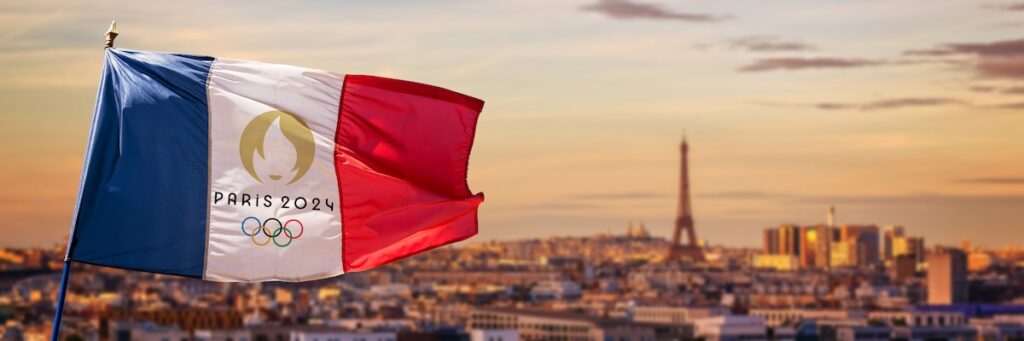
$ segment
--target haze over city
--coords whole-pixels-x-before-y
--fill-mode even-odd
[[[762,229],[784,223],[811,224],[824,222],[829,205],[838,207],[837,224],[857,223],[906,226],[932,243],[954,243],[965,237],[982,246],[1020,245],[1024,234],[1019,216],[1024,203],[1024,47],[1022,5],[1012,2],[857,1],[791,1],[766,4],[756,1],[647,3],[619,0],[588,0],[558,3],[475,1],[360,3],[189,3],[71,3],[51,1],[0,4],[0,102],[4,124],[0,125],[0,214],[10,222],[0,228],[6,248],[62,243],[69,229],[102,58],[102,34],[115,12],[121,29],[119,48],[170,51],[309,66],[343,73],[374,74],[435,84],[488,99],[477,132],[469,174],[472,189],[487,193],[476,241],[620,232],[628,221],[644,222],[654,236],[671,236],[678,182],[678,144],[684,131],[690,143],[690,171],[696,229],[713,245],[760,246]],[[187,18],[158,15],[178,8],[205,7]]]

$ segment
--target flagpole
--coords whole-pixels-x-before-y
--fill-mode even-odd
[[[58,341],[60,338],[61,323],[63,315],[63,307],[65,302],[71,267],[70,259],[66,258],[63,264],[63,268],[57,301],[56,303],[55,312],[51,333],[51,341]],[[113,48],[114,41],[118,34],[116,27],[116,21],[113,21],[105,34],[105,41],[104,48]]]
[[[67,285],[71,268],[70,260],[64,260],[63,269],[57,302],[55,315],[51,333],[51,341],[55,341],[59,340],[59,336],[61,324],[64,303],[67,289]]]

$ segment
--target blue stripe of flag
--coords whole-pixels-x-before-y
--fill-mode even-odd
[[[213,59],[209,57],[112,49],[107,49],[103,74],[99,90],[68,255],[68,260],[127,269],[202,278],[204,268],[207,228],[207,200],[209,165],[209,116],[206,85]]]

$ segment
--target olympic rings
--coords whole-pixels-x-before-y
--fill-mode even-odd
[[[292,219],[282,224],[281,220],[274,218],[269,218],[262,221],[258,218],[251,216],[242,220],[241,227],[242,232],[245,236],[250,237],[253,243],[258,246],[264,246],[268,244],[272,241],[278,247],[286,247],[290,245],[292,241],[300,237],[304,232],[304,225],[296,219]],[[289,226],[297,223],[299,229],[296,235]],[[266,238],[261,242],[256,239],[260,234]],[[288,240],[283,243],[278,240],[277,237],[283,237]],[[255,222],[250,224],[251,228],[247,229],[246,225],[250,220]],[[271,222],[276,223],[277,227],[268,226]]]

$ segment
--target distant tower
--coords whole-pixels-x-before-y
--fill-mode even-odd
[[[684,136],[681,146],[681,166],[679,199],[675,224],[675,228],[672,241],[666,257],[666,261],[677,261],[683,259],[698,261],[704,260],[704,254],[697,242],[690,200],[687,157],[688,151],[688,145]],[[688,238],[688,243],[684,245],[680,242],[684,230]]]

